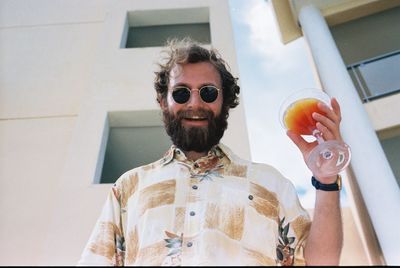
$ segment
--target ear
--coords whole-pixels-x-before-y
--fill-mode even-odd
[[[166,96],[164,99],[161,95],[162,94],[158,94],[157,98],[157,102],[159,103],[161,109],[163,110],[167,109],[168,105],[167,104]]]

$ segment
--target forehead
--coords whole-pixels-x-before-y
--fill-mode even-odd
[[[191,63],[175,65],[172,69],[170,73],[170,86],[173,86],[177,84],[186,84],[190,86],[196,86],[206,84],[212,84],[218,87],[221,87],[221,78],[219,73],[215,66],[209,62],[200,62],[198,63]]]

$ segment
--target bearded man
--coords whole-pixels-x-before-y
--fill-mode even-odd
[[[162,111],[166,130],[173,144],[161,159],[153,163],[130,170],[123,174],[112,187],[105,205],[80,260],[79,265],[262,265],[338,265],[342,243],[342,229],[339,200],[339,188],[335,191],[318,189],[313,222],[300,204],[293,184],[272,167],[265,164],[257,164],[241,159],[220,141],[228,125],[229,110],[237,106],[240,89],[235,78],[228,69],[227,65],[215,49],[207,49],[188,39],[181,41],[171,41],[166,50],[167,56],[156,73],[155,86],[158,102]],[[317,115],[316,120],[325,128],[321,132],[331,139],[339,139],[340,107],[336,100],[332,99],[332,109],[325,108],[325,115]],[[288,132],[289,136],[306,157],[316,144],[310,144],[294,133]],[[318,179],[321,184],[337,184],[338,176]]]

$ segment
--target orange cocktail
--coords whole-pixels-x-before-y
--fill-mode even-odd
[[[313,136],[318,140],[308,148],[313,148],[305,156],[305,162],[307,166],[312,172],[315,177],[319,178],[335,176],[347,167],[351,158],[351,151],[348,145],[342,141],[332,139],[328,140],[324,140],[323,133],[316,128],[317,121],[313,119],[312,114],[315,112],[327,117],[327,114],[319,109],[317,104],[321,103],[332,110],[330,96],[319,89],[303,89],[292,94],[285,99],[280,108],[279,114],[281,123],[286,130],[290,130],[298,135],[307,136]],[[306,142],[310,140],[303,137]],[[293,140],[300,148],[301,146]],[[290,134],[289,137],[293,138]]]
[[[312,98],[299,99],[301,100],[296,101],[286,109],[283,120],[285,125],[287,129],[291,130],[300,135],[312,135],[314,130],[316,129],[316,121],[312,118],[312,113],[315,112],[325,115],[325,113],[318,108],[318,104],[319,100]]]

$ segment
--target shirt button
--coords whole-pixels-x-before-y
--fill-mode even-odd
[[[253,196],[251,195],[248,196],[249,200],[253,200]]]
[[[192,189],[197,190],[198,188],[198,186],[197,185],[193,185],[192,188]]]
[[[190,214],[190,216],[195,216],[195,212],[193,211],[191,211]]]
[[[188,242],[187,245],[187,247],[192,247],[193,243],[192,242]]]

